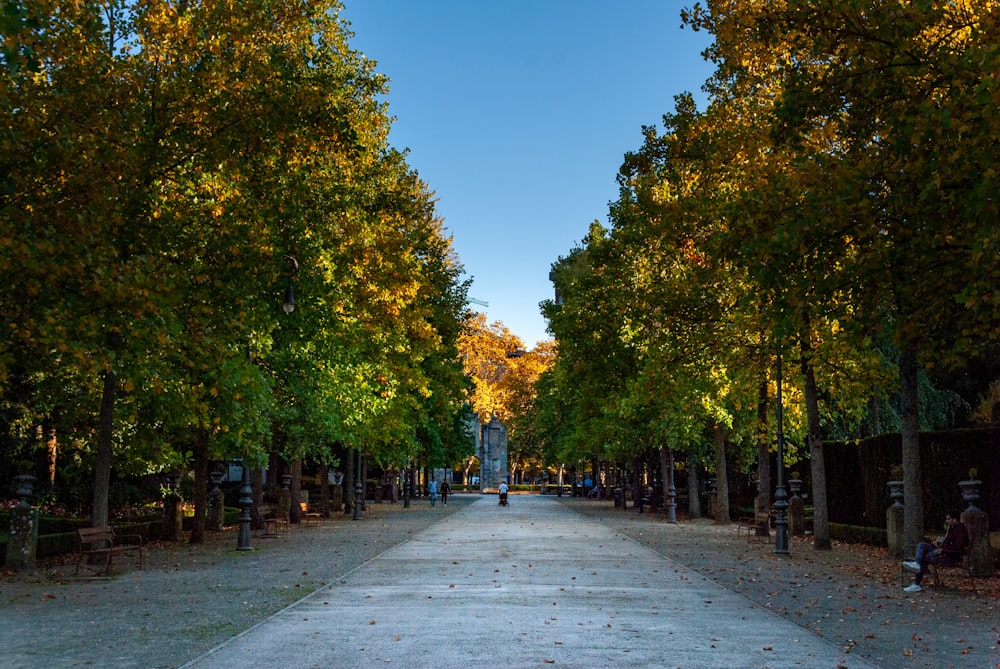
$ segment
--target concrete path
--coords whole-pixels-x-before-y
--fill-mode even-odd
[[[701,576],[605,526],[577,514],[552,499],[538,496],[512,496],[509,508],[498,508],[495,497],[484,497],[245,632],[183,666],[192,669],[251,669],[257,667],[341,668],[364,667],[464,667],[472,665],[510,669],[522,667],[717,667],[721,669],[797,667],[865,669],[872,665]]]

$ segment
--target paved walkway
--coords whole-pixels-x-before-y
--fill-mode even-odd
[[[24,669],[95,667],[154,669],[237,665],[333,669],[352,666],[451,669],[472,663],[510,667],[654,666],[659,667],[880,667],[886,669],[1000,669],[1000,601],[996,578],[978,580],[976,594],[957,578],[915,595],[901,592],[899,564],[880,549],[836,543],[832,551],[815,551],[805,538],[792,537],[791,556],[774,556],[772,544],[737,538],[734,528],[700,520],[669,524],[664,516],[614,508],[611,502],[515,495],[508,509],[497,509],[494,496],[455,495],[447,506],[371,504],[358,523],[342,515],[285,532],[275,539],[254,539],[254,551],[236,551],[236,529],[209,534],[202,545],[157,543],[149,549],[143,572],[129,559],[116,560],[115,575],[108,579],[85,567],[76,578],[72,558],[42,561],[36,570],[0,573],[0,667]]]
[[[255,667],[465,667],[473,664],[514,669],[520,667],[681,667],[688,668],[791,667],[863,669],[874,666],[674,561],[549,497],[513,496],[509,508],[497,508],[495,497],[482,497],[287,608],[184,666],[193,669],[251,669]]]

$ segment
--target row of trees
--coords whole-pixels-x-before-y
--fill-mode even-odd
[[[352,50],[338,1],[113,0],[57,3],[32,1],[5,4],[0,19],[0,268],[2,275],[0,349],[4,462],[31,459],[39,445],[47,442],[51,466],[94,468],[92,523],[107,524],[110,473],[138,474],[194,467],[200,520],[209,460],[239,458],[261,465],[270,451],[332,465],[338,453],[361,450],[384,465],[416,459],[443,464],[450,449],[467,448],[467,421],[462,420],[467,384],[456,345],[467,310],[464,274],[434,209],[432,194],[387,140],[386,81],[367,58]],[[288,289],[294,293],[295,311],[283,313],[281,303]]]
[[[595,223],[582,243],[553,266],[554,280],[563,300],[542,306],[560,346],[557,362],[540,382],[534,421],[558,460],[624,459],[645,448],[669,448],[698,455],[711,444],[722,516],[728,519],[726,448],[741,450],[730,462],[758,462],[761,505],[774,485],[767,464],[775,446],[776,353],[784,362],[789,461],[809,458],[817,548],[829,547],[822,439],[899,428],[903,433],[907,545],[913,548],[925,530],[920,490],[917,431],[935,414],[941,419],[960,402],[954,394],[933,392],[929,382],[959,371],[968,378],[995,368],[1000,338],[1000,228],[997,211],[1000,85],[994,75],[1000,65],[1000,11],[996,2],[827,2],[752,3],[710,0],[682,13],[687,25],[715,36],[706,56],[717,68],[705,86],[710,103],[699,111],[690,95],[681,95],[660,128],[646,127],[642,147],[626,156],[619,175],[620,198],[610,206],[610,230]],[[898,422],[887,424],[887,399],[899,397]]]

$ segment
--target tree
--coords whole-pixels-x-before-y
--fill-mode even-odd
[[[918,416],[916,402],[917,367],[921,364],[953,366],[991,340],[1000,320],[993,289],[998,275],[997,248],[996,205],[985,193],[996,187],[997,123],[994,71],[998,54],[992,36],[997,26],[997,4],[932,2],[903,7],[891,3],[874,7],[804,2],[782,8],[766,18],[773,28],[769,42],[788,40],[795,55],[777,67],[784,86],[776,111],[776,137],[793,148],[802,148],[822,131],[832,161],[823,174],[823,225],[851,242],[852,255],[845,257],[854,320],[860,331],[887,326],[902,354],[900,369],[903,403],[904,478],[906,499],[906,546],[911,549],[925,530],[919,480]]]
[[[28,301],[10,289],[0,294],[0,308],[17,326],[0,336],[0,382],[15,352],[31,352],[39,371],[58,365],[86,383],[98,414],[93,523],[107,523],[107,489],[111,467],[146,460],[149,470],[186,462],[193,452],[202,479],[207,456],[261,461],[270,434],[292,459],[309,456],[328,460],[332,443],[346,443],[388,459],[412,447],[418,429],[452,433],[464,387],[455,345],[464,297],[462,270],[434,213],[431,193],[387,142],[389,122],[381,97],[387,80],[350,47],[337,2],[289,4],[156,1],[137,5],[118,3],[52,8],[43,3],[25,3],[3,17],[2,110],[6,127],[0,212],[0,271],[27,287]],[[278,309],[285,286],[293,280],[301,308],[287,316]]]

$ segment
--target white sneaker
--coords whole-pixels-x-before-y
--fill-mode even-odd
[[[902,565],[904,569],[913,573],[919,573],[920,567],[918,563],[914,561],[903,561]]]
[[[904,592],[914,593],[922,591],[922,586],[918,584],[914,583],[909,586],[903,588]]]

